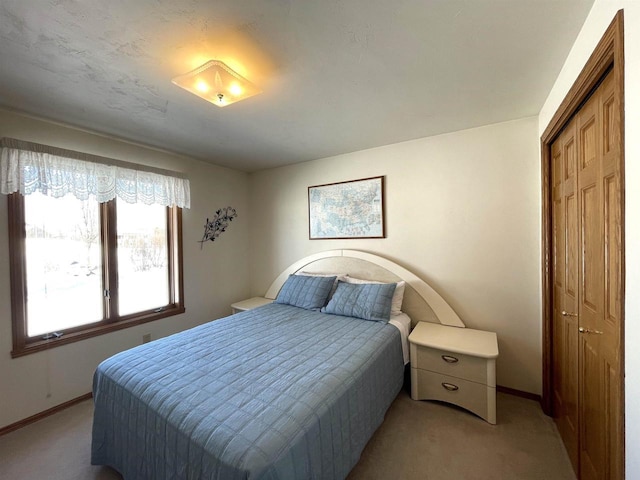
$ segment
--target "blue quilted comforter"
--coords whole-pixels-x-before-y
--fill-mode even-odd
[[[102,362],[95,373],[93,390],[95,405],[92,446],[92,464],[113,466],[126,480],[201,479],[343,479],[357,462],[366,443],[383,420],[385,412],[400,390],[403,380],[403,358],[399,331],[391,325],[310,311],[291,306],[271,304],[263,307],[224,318],[118,354]]]

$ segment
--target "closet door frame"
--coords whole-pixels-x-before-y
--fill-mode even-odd
[[[548,415],[552,415],[553,350],[552,339],[553,301],[552,268],[552,224],[551,145],[565,126],[579,109],[604,76],[610,70],[614,77],[614,82],[618,103],[620,123],[620,149],[619,170],[620,174],[619,203],[621,224],[620,243],[621,278],[619,279],[622,296],[620,308],[621,318],[620,344],[621,352],[620,379],[621,389],[621,427],[620,435],[623,436],[624,424],[624,281],[625,274],[624,241],[624,88],[623,11],[619,10],[555,114],[541,137],[542,199],[542,246],[543,358],[543,393],[541,401],[543,411]],[[624,437],[619,444],[624,446]]]

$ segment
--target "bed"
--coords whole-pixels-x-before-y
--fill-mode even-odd
[[[227,317],[115,355],[101,363],[95,373],[93,390],[95,407],[92,441],[92,464],[111,466],[127,479],[345,479],[402,387],[407,356],[407,336],[412,322],[433,321],[464,326],[446,302],[428,285],[396,263],[364,252],[340,250],[313,255],[293,264],[274,281],[265,296],[275,302]],[[406,282],[402,309],[409,312],[391,316],[391,301],[399,282]],[[321,308],[317,308],[320,286],[329,292]],[[378,309],[382,308],[390,321],[378,321]],[[362,285],[346,282],[347,276],[367,282]],[[374,319],[362,319],[371,313]]]

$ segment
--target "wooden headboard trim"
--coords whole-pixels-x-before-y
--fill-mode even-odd
[[[289,276],[301,270],[310,264],[322,259],[333,257],[349,257],[364,260],[387,270],[408,283],[432,309],[441,324],[458,327],[465,327],[464,323],[447,302],[427,283],[405,268],[389,260],[379,256],[361,251],[341,249],[317,253],[304,258],[292,264],[279,275],[270,286],[264,297],[271,299],[275,299],[282,286]]]

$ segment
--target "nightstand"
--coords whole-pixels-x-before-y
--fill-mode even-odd
[[[255,297],[248,299],[231,304],[232,314],[253,309],[273,302],[273,300],[262,297]]]
[[[496,424],[496,386],[495,363],[499,353],[496,333],[448,326],[420,321],[409,336],[410,346],[411,376],[411,397],[415,400],[437,400],[455,404],[472,412],[492,424]]]

